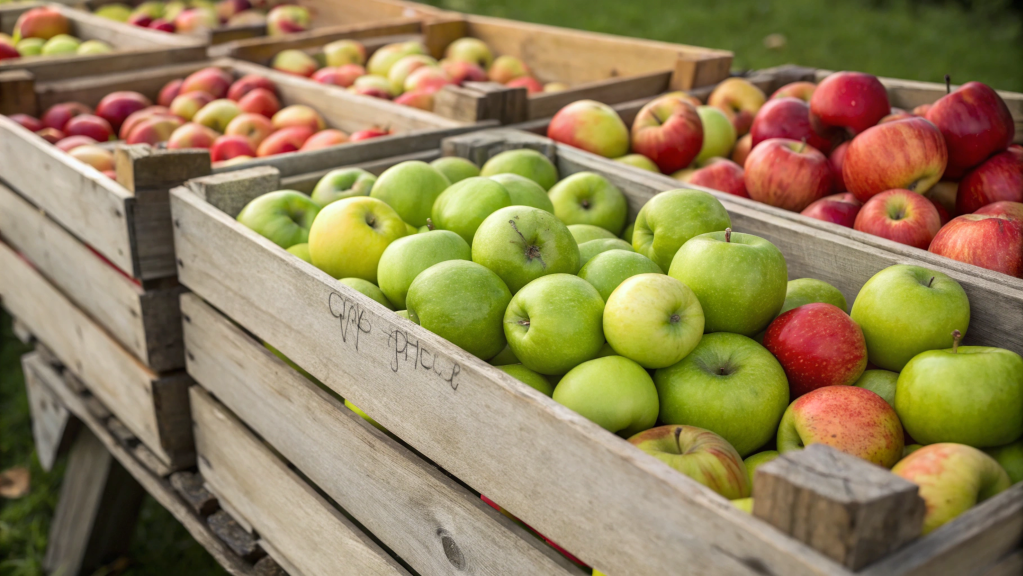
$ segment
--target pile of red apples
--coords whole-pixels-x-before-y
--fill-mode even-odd
[[[733,78],[721,83],[710,95],[707,107],[684,93],[667,94],[645,105],[629,130],[613,108],[590,100],[573,103],[557,113],[547,131],[550,138],[641,167],[669,174],[686,182],[744,197],[1016,277],[1023,277],[1023,147],[1012,144],[1015,134],[1014,121],[1004,101],[990,86],[970,81],[934,102],[907,111],[891,107],[885,87],[874,75],[840,71],[818,83],[796,82],[783,86],[769,97],[745,79]],[[707,108],[717,108],[732,122],[729,128],[713,122]]]

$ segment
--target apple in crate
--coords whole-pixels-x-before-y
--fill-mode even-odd
[[[160,106],[151,106],[142,110],[132,114],[124,120],[118,135],[120,139],[126,140],[134,128],[144,120],[157,116],[164,116],[170,118],[180,119],[181,118],[171,113],[167,108]]]
[[[236,117],[242,113],[236,102],[225,98],[221,98],[210,103],[202,107],[195,115],[192,119],[193,122],[206,126],[220,133],[224,132],[228,124]]]
[[[487,70],[488,76],[491,81],[502,84],[506,84],[512,80],[522,77],[531,75],[529,68],[522,60],[516,57],[508,55],[503,55],[496,58]]]
[[[311,21],[309,10],[303,7],[294,5],[281,5],[273,8],[267,15],[267,34],[270,36],[276,36],[304,31],[309,29]]]
[[[947,179],[958,179],[968,170],[980,164],[993,154],[1005,149],[1012,143],[1015,132],[1014,121],[1004,101],[993,89],[979,82],[969,82],[935,102],[926,113],[926,118],[938,127],[948,148]]]
[[[256,150],[258,157],[263,157],[298,151],[304,144],[316,131],[306,126],[293,126],[291,127],[283,128],[272,133],[262,141]]]
[[[575,274],[580,268],[579,248],[570,231],[554,214],[544,210],[527,206],[512,206],[498,210],[490,215],[478,228],[472,244],[472,259],[494,271],[506,283],[513,295],[531,282],[545,275],[558,273]]]
[[[377,49],[370,57],[365,67],[370,74],[380,76],[386,79],[391,67],[399,60],[406,56],[414,54],[426,54],[428,50],[418,41],[410,41],[406,42],[390,44]]]
[[[256,149],[248,138],[238,135],[225,135],[216,137],[210,148],[211,161],[216,162],[220,162],[240,157],[246,157],[251,158],[257,156]]]
[[[746,134],[738,139],[732,151],[730,158],[739,165],[744,167],[747,158],[752,149],[752,137],[750,134]]]
[[[153,115],[137,123],[131,130],[126,140],[127,144],[144,144],[155,145],[168,140],[173,132],[184,124],[183,120],[176,116],[158,115]]]
[[[851,193],[841,193],[824,197],[812,203],[803,210],[800,214],[819,220],[838,224],[852,229],[862,205]]]
[[[628,442],[724,497],[731,500],[750,497],[752,487],[744,462],[735,449],[723,438],[708,430],[692,426],[667,425],[644,431],[630,438]]]
[[[391,207],[378,199],[367,197],[352,197],[334,202],[324,207],[314,222],[309,233],[310,256],[314,265],[335,278],[356,277],[375,283],[377,279],[377,269],[381,255],[391,242],[406,235],[408,231],[407,225]]]
[[[0,42],[0,61],[7,60],[22,58],[21,54],[16,47],[10,44],[4,42]]]
[[[830,153],[832,148],[832,142],[815,131],[811,125],[809,105],[805,101],[790,97],[773,98],[764,105],[753,121],[750,131],[752,138],[752,146],[755,147],[762,142],[774,138],[782,138],[800,141],[805,141],[811,146],[826,155]]]
[[[302,77],[311,77],[314,73],[320,67],[317,61],[311,56],[300,50],[292,49],[287,49],[280,52],[275,55],[270,66],[275,70]]]
[[[348,169],[336,169],[329,172],[318,181],[311,194],[311,199],[322,207],[341,199],[356,196],[368,196],[377,178],[372,174],[358,168],[350,168]]]
[[[357,142],[370,139],[387,136],[393,134],[388,130],[375,127],[354,132],[349,136],[349,142]]]
[[[816,128],[822,133],[836,131],[849,136],[855,136],[876,125],[882,118],[890,113],[891,109],[886,90],[876,76],[857,72],[838,72],[827,77],[818,84],[810,100],[811,117]]]
[[[724,158],[712,158],[707,165],[694,171],[687,180],[689,184],[700,186],[742,197],[750,198],[746,189],[743,168],[734,162]]]
[[[787,283],[785,301],[778,316],[803,305],[814,303],[826,303],[831,304],[845,312],[848,307],[843,294],[835,287],[823,281],[811,278],[801,278],[792,280]]]
[[[113,153],[100,147],[92,145],[86,145],[77,147],[70,151],[69,155],[85,163],[102,172],[110,170],[114,170],[114,158]]]
[[[331,42],[323,46],[323,51],[327,67],[343,67],[347,65],[355,65],[360,67],[365,64],[367,55],[365,46],[356,40],[344,39]]]
[[[548,190],[556,184],[559,178],[557,169],[548,157],[539,151],[528,149],[516,149],[502,152],[487,160],[479,172],[481,176],[489,177],[500,174],[508,173],[520,175],[533,181]]]
[[[854,224],[856,230],[885,238],[903,244],[926,250],[931,241],[942,227],[939,213],[936,207],[929,199],[912,191],[896,189],[880,193],[870,198],[859,211]]]
[[[129,115],[152,105],[151,101],[141,93],[130,91],[120,91],[109,94],[100,100],[96,107],[96,115],[106,120],[111,126],[115,134],[119,130],[124,121]]]
[[[67,153],[77,147],[85,145],[93,145],[98,142],[89,136],[79,135],[65,137],[56,143],[55,146],[62,151]]]
[[[438,197],[451,185],[445,176],[427,163],[419,161],[406,161],[395,165],[384,171],[377,180],[372,189],[371,196],[384,202],[398,213],[404,221],[415,227],[425,226]]]
[[[274,130],[269,118],[260,114],[245,113],[236,115],[224,131],[225,136],[242,136],[248,141],[253,150],[253,155],[255,155],[255,150]]]
[[[471,63],[483,69],[488,69],[491,65],[493,61],[493,56],[491,51],[487,44],[481,40],[469,37],[463,37],[456,40],[449,44],[445,51],[445,58],[452,61],[461,61]]]
[[[352,86],[357,78],[365,75],[365,71],[361,66],[354,64],[347,64],[340,67],[326,67],[318,70],[310,77],[315,81],[324,84],[340,86],[346,88]]]
[[[748,133],[755,117],[766,102],[766,97],[760,89],[745,79],[739,78],[729,78],[720,83],[714,90],[708,98],[707,104],[723,111],[731,121],[738,137]]]
[[[834,148],[828,156],[829,166],[832,173],[834,184],[834,190],[837,192],[844,192],[848,190],[844,180],[843,171],[845,156],[849,146],[849,142],[843,142]]]
[[[321,115],[315,110],[308,106],[302,105],[293,105],[283,108],[271,118],[273,128],[278,130],[289,127],[303,126],[318,131],[326,128],[325,122]]]
[[[665,96],[654,100],[644,106],[638,113],[631,129],[632,150],[652,160],[662,173],[672,173],[689,165],[698,155],[704,142],[704,130],[702,121],[695,107],[675,97]]]
[[[348,141],[348,135],[341,131],[334,129],[326,129],[316,133],[306,141],[300,149],[302,151],[316,150],[344,144]]]
[[[36,134],[51,144],[55,144],[66,137],[62,131],[50,127],[46,127],[36,132]]]
[[[691,289],[674,278],[661,274],[642,274],[626,279],[606,300],[603,318],[603,331],[608,343],[616,353],[632,360],[649,369],[665,368],[679,362],[695,348],[702,337],[704,326],[704,315],[698,299]]]
[[[480,176],[480,169],[472,162],[466,159],[454,156],[446,156],[430,162],[431,166],[442,174],[453,184],[468,178]],[[517,175],[505,174],[493,179],[507,188],[515,204],[522,204],[516,201],[516,195],[513,191],[514,186],[508,187],[508,177],[518,182],[526,182],[527,186],[531,186],[546,198],[546,191],[533,182]],[[546,206],[551,206],[548,198]]]
[[[985,205],[1000,201],[1023,202],[1023,147],[1014,145],[1006,150],[991,157],[969,172],[960,182],[955,201],[958,214],[966,214],[975,212]]]
[[[62,34],[70,34],[71,30],[70,23],[57,7],[45,6],[27,10],[18,17],[14,25],[14,36],[20,38],[39,38],[47,40]]]
[[[461,60],[445,59],[439,63],[454,84],[461,85],[467,82],[484,82],[488,80],[485,70],[475,63]]]
[[[471,251],[469,245],[456,233],[444,230],[436,230],[429,233],[411,235],[394,241],[385,250],[381,256],[378,266],[378,275],[379,287],[391,302],[397,307],[408,309],[406,301],[413,281],[423,272],[436,264],[452,260],[471,261]],[[317,199],[317,191],[313,192],[313,199]],[[353,188],[351,194],[358,195]],[[358,177],[358,173],[350,175]],[[320,193],[321,198],[326,194]]]
[[[212,8],[204,7],[197,7],[184,10],[174,18],[173,24],[175,31],[182,33],[186,33],[204,30],[212,30],[220,27],[220,21],[216,13]]]
[[[548,127],[547,136],[555,141],[570,145],[609,158],[615,158],[625,155],[629,150],[629,130],[616,111],[606,104],[590,100],[580,100],[564,107],[555,114]]]
[[[555,401],[573,410],[606,430],[627,438],[649,429],[656,423],[658,411],[657,390],[649,374],[637,363],[624,357],[612,355],[581,362],[573,368],[558,382],[552,396]],[[538,282],[556,282],[559,276],[548,276]],[[589,284],[582,282],[588,289],[593,290]],[[594,290],[593,297],[598,297]]]
[[[886,190],[903,189],[922,194],[938,182],[945,170],[947,155],[944,140],[936,127],[921,117],[882,124],[868,129],[852,140],[843,159],[843,181],[850,192],[863,202]],[[900,154],[893,154],[891,150],[899,150]]]
[[[143,28],[147,28],[153,23],[154,19],[150,14],[137,12],[130,15],[127,21],[128,24]]]
[[[526,88],[528,95],[536,94],[544,92],[544,86],[536,79],[530,76],[521,76],[523,77],[516,78],[506,83],[505,85],[510,88],[520,88],[518,87]]]
[[[225,98],[230,87],[233,83],[233,78],[230,73],[216,67],[207,67],[193,73],[184,79],[180,89],[180,94],[196,91],[206,92],[218,99]]]
[[[92,114],[93,110],[84,104],[77,102],[67,102],[53,105],[45,111],[41,118],[42,125],[46,128],[51,128],[62,131],[69,120],[79,115],[85,115]]]
[[[176,129],[169,138],[167,144],[167,149],[181,149],[196,148],[207,149],[211,148],[216,140],[220,137],[219,133],[205,126],[195,123],[188,123]]]
[[[777,89],[770,97],[771,100],[789,97],[796,98],[805,102],[809,103],[817,86],[814,82],[804,81],[797,81],[785,85]]]
[[[173,114],[179,116],[188,121],[191,121],[201,109],[214,100],[213,96],[205,92],[197,91],[181,94],[172,101],[169,107],[169,111]]]
[[[256,74],[248,74],[232,83],[227,93],[226,97],[237,102],[250,92],[258,88],[262,88],[271,92],[274,92],[276,88],[274,83],[270,80]]]
[[[1023,481],[1023,439],[1006,445],[994,448],[986,449],[985,452],[997,461],[1005,470],[1014,484]]]
[[[487,178],[473,177],[461,181],[448,187],[437,197],[432,206],[431,217],[433,225],[440,229],[453,231],[459,234],[470,246],[477,229],[488,216],[499,209],[511,206],[511,199],[506,189],[496,181]]]
[[[405,81],[411,74],[421,68],[428,67],[439,68],[439,62],[430,56],[423,54],[413,54],[402,58],[395,63],[389,70],[387,78],[390,84],[390,91],[394,94],[401,94],[405,89]]]
[[[291,190],[281,190],[261,195],[249,202],[238,214],[237,221],[281,247],[286,249],[297,244],[307,243],[310,235],[310,229],[313,225],[320,209],[307,195]]]
[[[12,120],[28,130],[34,132],[43,129],[44,126],[40,120],[32,116],[25,114],[12,114],[14,115],[7,116]]]
[[[71,118],[64,126],[63,131],[66,136],[84,135],[92,138],[98,142],[105,142],[113,138],[114,132],[110,124],[104,119],[98,116],[90,114],[83,114]]]
[[[405,93],[395,99],[395,103],[427,111],[432,111],[434,106],[434,91],[414,90]]]
[[[1019,278],[1023,278],[1023,220],[975,213],[958,216],[939,230],[928,248],[930,252],[956,260]]]
[[[815,201],[827,195],[832,189],[832,178],[827,158],[819,151],[804,142],[780,138],[765,141],[754,147],[746,161],[744,177],[747,191],[751,199],[791,211],[801,211]]]
[[[260,114],[268,118],[272,118],[275,114],[281,110],[281,105],[276,95],[270,90],[262,88],[256,88],[244,95],[238,102],[238,107],[240,111],[247,113],[253,113]]]
[[[148,28],[154,30],[170,33],[174,33],[176,30],[176,25],[172,22],[165,20],[163,18],[154,20],[149,24]]]
[[[648,257],[663,270],[668,270],[679,249],[691,239],[703,234],[727,229],[731,224],[729,216],[722,204],[711,194],[701,191],[682,189],[662,192],[656,195],[645,204],[637,216],[631,244],[637,252]]]
[[[157,105],[165,107],[169,107],[171,103],[180,93],[185,79],[176,79],[171,81],[170,81],[161,88],[157,98]]]
[[[627,200],[620,190],[601,175],[591,172],[579,172],[561,180],[548,191],[548,195],[553,205],[555,215],[567,225],[578,224],[588,224],[602,227],[617,236],[624,228],[628,210]]]
[[[416,91],[427,92],[434,92],[448,85],[453,84],[451,80],[443,69],[435,66],[424,66],[412,72],[405,80],[403,87],[403,91],[408,92]]]
[[[986,205],[974,214],[995,216],[1007,218],[1013,220],[1023,221],[1023,203],[1015,202],[1002,201]]]

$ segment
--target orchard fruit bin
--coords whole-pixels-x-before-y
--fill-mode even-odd
[[[454,573],[472,566],[481,572],[586,574],[583,562],[605,574],[1011,574],[1023,566],[1023,483],[1013,485],[921,537],[926,508],[915,483],[823,444],[789,452],[756,468],[751,515],[715,492],[564,405],[499,368],[394,312],[394,305],[362,283],[341,282],[248,226],[262,226],[240,207],[280,188],[317,193],[322,173],[283,175],[272,167],[258,167],[194,180],[170,192],[180,281],[193,292],[182,297],[187,370],[199,385],[190,390],[200,472],[213,492],[258,533],[277,562],[297,573],[338,572],[357,564],[360,572]],[[812,277],[832,284],[850,303],[870,278],[895,265],[921,266],[944,286],[960,285],[969,301],[970,320],[964,343],[1023,351],[1023,294],[966,273],[937,267],[762,211],[759,206],[718,196],[736,234],[755,235],[772,243],[784,257],[788,278]],[[516,130],[488,130],[446,139],[440,149],[354,165],[376,175],[401,162],[456,156],[481,166],[502,152],[530,149],[547,157],[561,177],[598,175],[624,193],[629,223],[661,190],[608,160]],[[557,178],[541,168],[533,173],[549,185]],[[458,278],[455,269],[440,278]]]

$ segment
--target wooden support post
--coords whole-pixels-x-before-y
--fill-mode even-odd
[[[50,471],[57,457],[70,448],[80,428],[80,421],[71,414],[60,402],[51,390],[31,371],[25,370],[25,384],[30,410],[34,443],[41,467],[46,471]]]
[[[252,168],[212,175],[191,180],[186,184],[190,190],[205,201],[219,208],[231,217],[236,217],[243,207],[253,199],[265,193],[281,189],[280,170],[269,166],[260,166]]]
[[[468,35],[468,23],[464,17],[452,19],[440,19],[428,20],[422,25],[423,42],[429,54],[438,59],[442,58],[447,47],[453,41]]]
[[[670,84],[672,90],[689,90],[700,87],[714,85],[729,77],[732,60],[732,55],[683,53],[679,54]]]
[[[26,70],[13,70],[0,73],[0,114],[11,115],[19,113],[38,117],[39,113],[35,91],[35,79],[33,74]]]
[[[145,491],[108,451],[102,441],[88,428],[82,428],[71,450],[58,504],[49,535],[49,541],[43,565],[47,573],[69,576],[93,573],[97,568],[127,552]]]
[[[754,515],[853,570],[857,570],[888,554],[920,536],[925,508],[916,485],[890,473],[884,469],[821,444],[814,444],[801,451],[785,454],[757,469],[754,485]]]

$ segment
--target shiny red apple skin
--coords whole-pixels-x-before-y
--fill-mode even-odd
[[[228,160],[240,156],[245,156],[256,157],[256,152],[247,138],[237,135],[225,135],[217,138],[213,143],[210,149],[211,161],[218,162]]]
[[[175,79],[164,85],[158,95],[157,101],[157,105],[165,107],[169,107],[171,103],[180,93],[184,80],[182,79]]]
[[[1006,151],[996,154],[969,172],[960,182],[956,199],[956,210],[961,214],[973,213],[987,204],[1000,201],[1023,202],[1023,146],[1010,146]]]
[[[274,92],[263,88],[255,88],[244,95],[238,102],[238,108],[243,112],[260,114],[268,118],[272,118],[281,109],[281,105]]]
[[[736,163],[730,160],[722,158],[713,158],[707,165],[694,171],[688,178],[687,183],[715,190],[742,197],[749,198],[744,179],[744,169]]]
[[[975,213],[958,216],[941,229],[930,244],[929,251],[936,254],[1018,278],[1023,278],[1023,220]]]
[[[882,118],[877,124],[883,124],[889,122],[917,117],[917,116],[908,112],[901,111],[903,112],[894,112]]]
[[[355,142],[392,135],[389,130],[377,128],[371,128],[352,133],[349,137],[349,142]]]
[[[811,125],[809,114],[809,106],[805,101],[791,97],[770,99],[760,110],[754,119],[750,132],[752,136],[752,147],[756,147],[760,143],[771,138],[784,138],[800,141],[804,140],[810,145],[826,155],[830,153],[833,145],[831,141],[815,132]]]
[[[794,97],[809,103],[810,100],[817,86],[815,83],[807,81],[796,81],[785,85],[776,90],[768,99],[775,99],[789,97]]]
[[[704,135],[702,122],[694,106],[678,98],[665,96],[646,104],[637,115],[631,129],[632,151],[643,155],[651,159],[663,173],[670,174],[688,166],[698,155],[703,144]]]
[[[816,149],[801,142],[784,139],[773,139],[762,142],[752,150],[746,161],[744,177],[749,198],[791,211],[801,211],[813,202],[829,194],[832,189],[832,178],[827,158]]]
[[[856,218],[854,229],[888,239],[903,244],[926,250],[941,227],[940,216],[934,204],[924,196],[908,190],[896,189],[877,194],[865,203]]]
[[[115,133],[109,122],[98,116],[91,114],[82,114],[70,119],[65,125],[63,130],[66,136],[74,136],[79,135],[88,136],[99,142],[108,142]]]
[[[315,133],[314,129],[307,126],[289,126],[276,131],[262,141],[256,151],[258,157],[263,157],[298,151],[307,140]]]
[[[66,137],[55,143],[55,146],[63,152],[69,152],[77,147],[85,145],[92,145],[96,144],[96,140],[91,137],[83,135],[75,135]]]
[[[1000,201],[985,206],[975,212],[975,214],[984,215],[996,216],[1023,221],[1023,203],[1007,201]]]
[[[834,182],[834,190],[837,192],[843,192],[847,191],[843,176],[843,169],[845,156],[850,142],[843,142],[834,148],[828,156],[829,162],[829,167],[831,168]]]
[[[876,76],[857,72],[838,72],[827,77],[819,83],[810,100],[810,110],[815,120],[824,128],[834,127],[844,129],[849,135],[854,136],[877,124],[882,118],[890,113],[891,109],[886,90]]]
[[[216,67],[208,67],[199,70],[186,77],[181,86],[180,93],[187,93],[193,91],[201,91],[206,92],[212,95],[217,99],[225,98],[230,87],[235,82],[230,73]]]
[[[140,93],[132,91],[119,91],[106,95],[96,106],[95,114],[108,122],[115,133],[119,130],[124,121],[129,115],[152,105],[151,101]]]
[[[826,303],[810,303],[785,312],[772,321],[765,333],[763,344],[778,360],[785,371],[790,386],[790,399],[794,399],[819,388],[838,385],[852,385],[863,373],[867,364],[867,348],[862,330],[846,313],[836,306]]]
[[[852,194],[846,192],[830,195],[813,202],[802,211],[802,215],[822,221],[834,223],[852,229],[862,205]]]
[[[1013,119],[1004,101],[993,89],[979,82],[969,82],[935,102],[927,112],[926,117],[939,128],[945,140],[948,151],[948,164],[946,178],[958,179],[968,170],[978,165],[992,155],[1007,148],[1013,141],[1015,130]]]
[[[77,102],[66,102],[53,105],[45,111],[40,119],[44,128],[52,128],[62,131],[69,120],[76,116],[86,114],[92,114],[93,110],[84,104]]]
[[[905,189],[922,194],[938,182],[944,172],[948,157],[944,141],[939,130],[930,122],[922,118],[912,118],[878,125],[865,131],[852,140],[843,160],[843,180],[849,192],[853,193],[860,201],[865,202],[875,195],[891,189]]]
[[[40,120],[32,116],[25,114],[14,114],[9,116],[9,118],[28,130],[35,132],[44,128],[44,126]]]
[[[146,118],[157,115],[161,115],[171,117],[175,117],[168,108],[161,106],[151,106],[136,112],[127,117],[123,123],[118,134],[119,138],[123,140],[127,139],[134,127]]]
[[[240,101],[243,97],[254,89],[261,88],[270,91],[271,93],[275,92],[276,88],[275,84],[270,80],[256,74],[247,74],[232,83],[227,92],[227,98],[236,102]]]
[[[747,158],[752,149],[752,137],[749,133],[738,139],[731,155],[731,160],[744,167]]]

